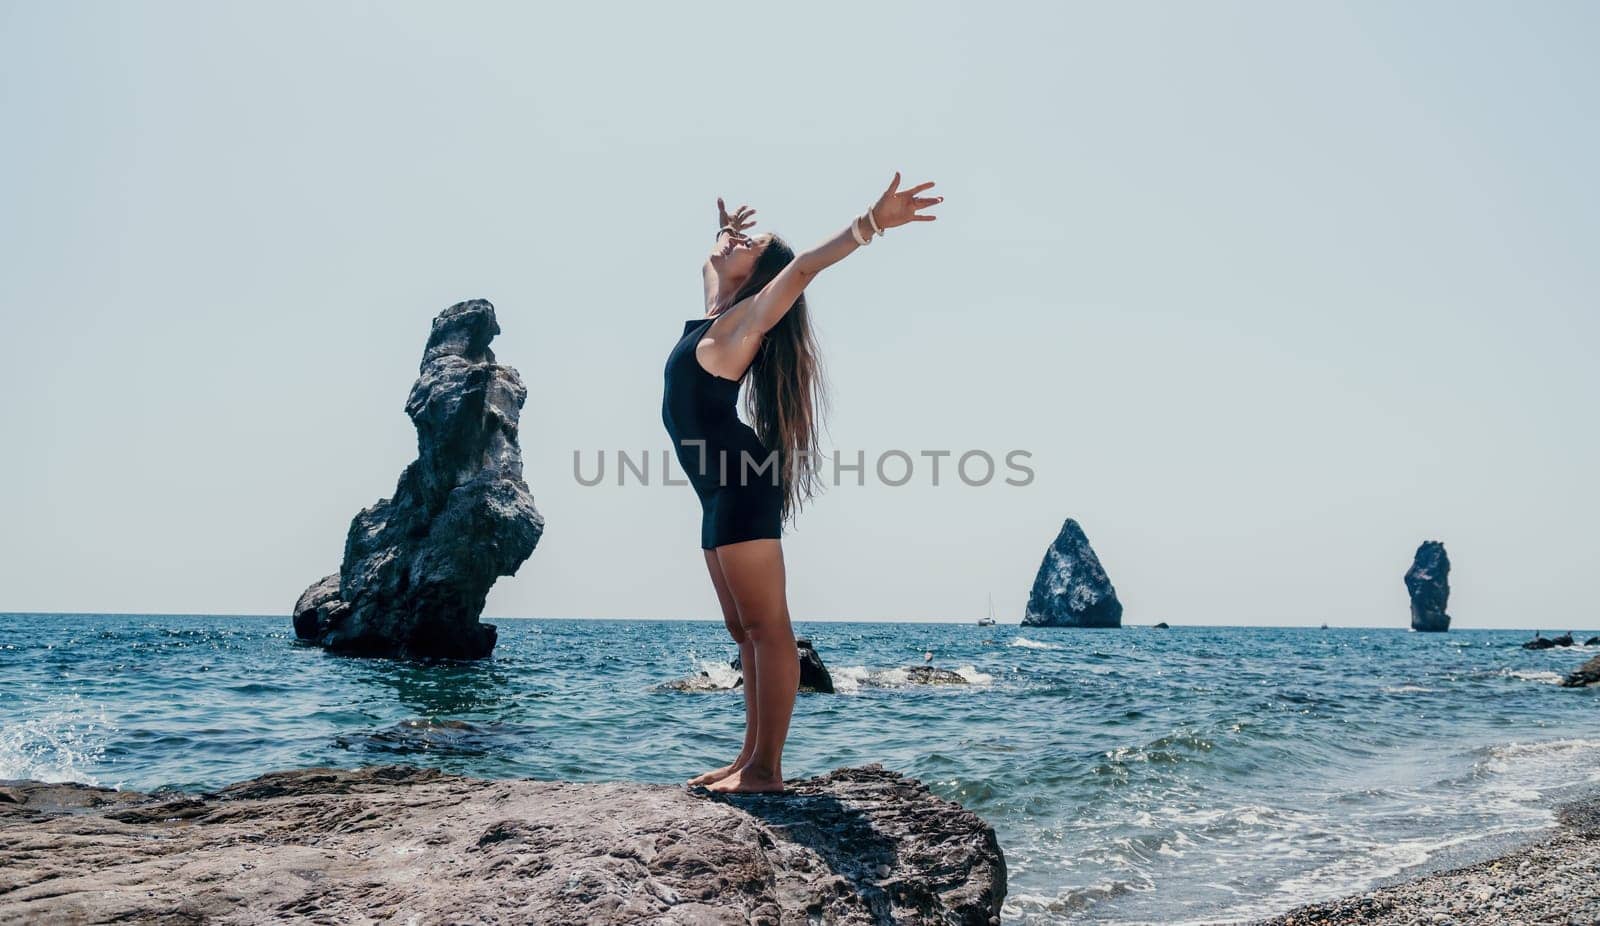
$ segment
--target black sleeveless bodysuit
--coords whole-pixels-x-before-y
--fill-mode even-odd
[[[669,354],[666,365],[662,417],[679,462],[702,504],[701,549],[708,549],[752,539],[781,537],[782,490],[779,458],[762,444],[754,429],[737,418],[736,407],[740,381],[714,375],[701,365],[694,351],[717,316],[687,320],[681,338]]]

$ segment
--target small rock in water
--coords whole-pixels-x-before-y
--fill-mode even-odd
[[[676,679],[659,684],[656,688],[660,690],[667,690],[693,692],[725,691],[738,686],[738,682],[732,686],[721,684],[710,677],[708,673],[703,672],[698,676]]]
[[[800,663],[800,677],[799,690],[821,693],[834,693],[835,689],[831,676],[821,658],[808,638],[797,636],[796,641]],[[742,673],[742,662],[740,656],[736,655],[730,661],[731,668]]]
[[[1587,661],[1572,673],[1566,676],[1560,684],[1564,688],[1585,687],[1600,684],[1600,656],[1596,656]]]

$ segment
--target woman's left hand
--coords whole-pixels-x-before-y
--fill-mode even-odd
[[[720,227],[730,227],[734,236],[740,239],[747,239],[744,230],[753,226],[755,222],[752,216],[756,213],[746,205],[739,206],[731,217],[727,211],[722,198],[717,197]]]
[[[880,229],[891,228],[917,221],[935,221],[937,216],[930,214],[918,214],[916,210],[926,208],[943,201],[943,196],[920,197],[916,194],[933,186],[934,182],[928,181],[902,191],[897,190],[902,176],[896,171],[890,185],[872,208],[872,215]]]

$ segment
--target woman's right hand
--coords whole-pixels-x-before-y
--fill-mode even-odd
[[[927,208],[942,202],[943,196],[920,197],[916,194],[933,186],[934,182],[930,181],[919,184],[903,191],[898,189],[901,179],[900,173],[896,171],[890,185],[870,210],[880,229],[887,229],[917,221],[935,221],[937,216],[929,214],[918,214],[916,210]]]

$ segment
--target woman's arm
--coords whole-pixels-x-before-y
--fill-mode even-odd
[[[860,248],[851,227],[870,243],[873,220],[879,229],[887,229],[917,221],[934,221],[937,216],[919,214],[915,211],[942,202],[942,196],[922,197],[914,195],[933,186],[934,182],[926,182],[899,192],[900,174],[897,170],[887,189],[869,211],[852,219],[851,223],[828,240],[800,254],[780,271],[755,297],[746,321],[748,334],[761,335],[777,324],[789,310],[812,279],[823,270]]]
[[[723,238],[729,234],[744,237],[744,230],[755,224],[752,216],[756,213],[746,205],[741,205],[731,217],[727,211],[722,198],[718,196],[717,201],[720,227],[716,236],[713,253],[723,247]],[[709,310],[716,287],[716,274],[711,264],[709,254],[702,268],[704,295],[704,301]]]

